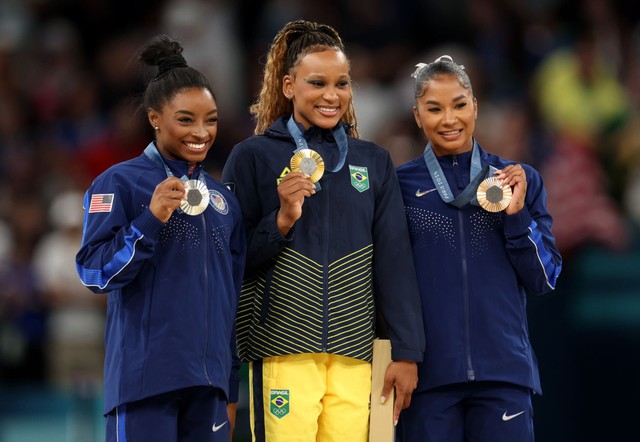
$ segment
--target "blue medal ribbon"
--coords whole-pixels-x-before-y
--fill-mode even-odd
[[[454,198],[451,189],[434,152],[429,141],[423,153],[423,158],[438,192],[443,201],[456,207],[460,208],[469,203],[478,206],[476,194],[479,185],[489,174],[491,170],[496,170],[488,165],[482,167],[480,157],[480,152],[478,146],[474,139],[471,162],[470,178],[470,182],[467,186],[458,196]]]
[[[328,170],[334,173],[339,171],[344,165],[348,151],[348,143],[347,136],[342,123],[340,122],[332,131],[333,136],[338,146],[340,155],[338,163],[334,169]],[[303,149],[308,149],[308,144],[294,119],[292,114],[287,123],[287,128],[290,134],[293,138],[297,148],[292,152],[295,153]],[[320,184],[315,182],[316,190],[320,190]]]
[[[145,148],[144,153],[151,161],[160,166],[164,168],[167,176],[168,177],[174,176],[170,169],[164,161],[161,155],[157,149],[154,142],[152,142]],[[208,187],[203,173],[200,173],[198,179],[207,189]],[[180,179],[185,182],[189,182],[189,179],[185,173]],[[183,213],[182,209],[178,208],[179,213]]]

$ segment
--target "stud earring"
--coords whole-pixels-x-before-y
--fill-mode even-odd
[[[154,126],[154,130],[158,131],[159,129],[159,127],[158,126]]]

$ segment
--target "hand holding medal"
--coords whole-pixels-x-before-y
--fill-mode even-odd
[[[487,210],[496,212],[502,210],[507,214],[514,214],[520,211],[524,207],[527,185],[526,174],[522,166],[518,164],[510,165],[495,173],[495,177],[488,178],[479,186],[477,195],[479,203]],[[487,183],[486,188],[483,189],[484,195],[481,195],[481,189],[485,183],[491,180],[491,183]],[[482,202],[483,197],[486,201],[485,203],[489,208],[485,207]],[[502,190],[502,196],[499,194]]]
[[[152,195],[149,207],[154,216],[162,222],[167,222],[175,210],[179,208],[183,200],[186,196],[186,183],[175,176],[170,176],[156,186]]]
[[[283,236],[286,236],[295,223],[302,215],[302,207],[306,198],[315,194],[315,181],[319,180],[324,171],[324,163],[319,155],[315,152],[308,149],[303,149],[295,153],[290,162],[290,166],[291,172],[286,175],[279,184],[277,189],[280,202],[280,207],[276,219],[277,226]],[[319,157],[321,166],[316,162]],[[312,151],[316,155],[311,155]],[[310,152],[302,152],[305,150]]]

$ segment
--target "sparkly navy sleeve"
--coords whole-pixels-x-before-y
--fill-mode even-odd
[[[153,254],[156,237],[163,225],[147,208],[136,219],[128,220],[125,193],[130,192],[131,184],[120,186],[113,178],[108,175],[97,180],[86,193],[84,200],[85,213],[82,245],[76,256],[76,269],[83,284],[96,293],[105,293],[125,286],[134,278],[147,258]],[[114,193],[112,206],[108,212],[92,213],[88,210],[92,195],[109,192]]]
[[[530,167],[524,165],[527,176],[527,192],[524,208],[516,214],[505,216],[505,232],[507,252],[521,283],[530,293],[541,294],[555,289],[557,280],[562,268],[562,260],[560,254],[555,245],[555,240],[552,230],[552,218],[546,207],[546,192],[540,175]]]

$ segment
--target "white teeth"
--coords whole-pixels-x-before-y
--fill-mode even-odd
[[[454,135],[459,133],[461,131],[459,130],[455,130],[457,131],[441,132],[441,134],[446,136],[447,135]]]
[[[185,142],[185,145],[191,149],[195,149],[197,150],[204,149],[206,145],[206,143],[195,143]]]
[[[336,108],[322,107],[318,107],[319,110],[323,112],[337,112],[338,109]]]

